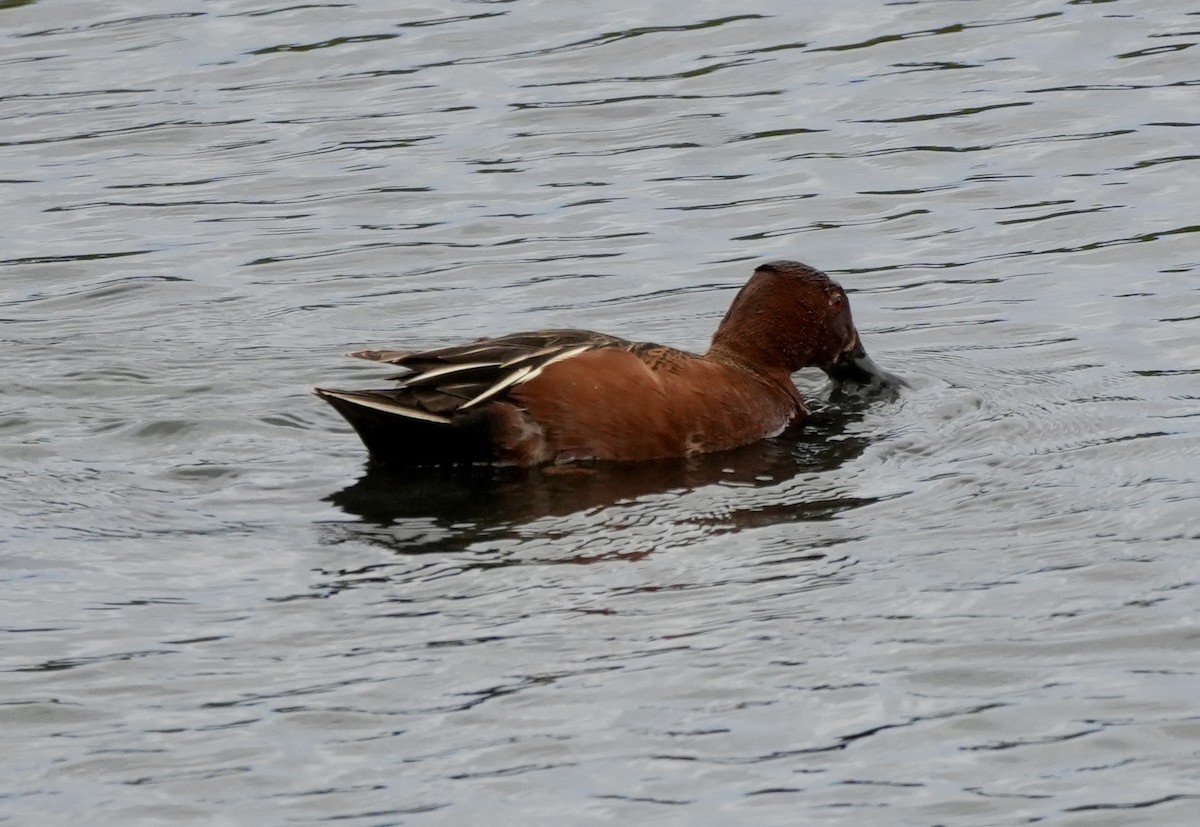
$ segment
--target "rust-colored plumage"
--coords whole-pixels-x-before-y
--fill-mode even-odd
[[[508,335],[459,346],[421,352],[368,350],[351,355],[405,368],[394,388],[348,391],[316,388],[315,393],[335,407],[353,425],[376,463],[406,465],[488,463],[525,466],[587,459],[628,461],[681,456],[727,449],[774,436],[809,414],[789,375],[802,367],[817,366],[842,382],[903,384],[871,363],[859,341],[843,289],[826,275],[798,262],[780,261],[760,266],[736,297],[703,356],[655,344],[632,342],[586,330],[549,330]]]

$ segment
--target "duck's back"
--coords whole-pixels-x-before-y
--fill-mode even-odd
[[[359,391],[316,390],[353,425],[377,463],[406,465],[484,463],[527,465],[585,459],[639,460],[720,450],[774,435],[806,412],[792,383],[772,383],[748,370],[652,343],[636,343],[586,330],[550,330],[514,334],[431,351],[361,351],[351,355],[405,368],[394,388]]]

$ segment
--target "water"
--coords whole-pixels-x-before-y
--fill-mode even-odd
[[[611,824],[1192,824],[1200,790],[1200,644],[1196,624],[1200,537],[1200,247],[1197,234],[1196,10],[1181,2],[656,3],[440,2],[426,4],[86,3],[0,2],[0,339],[1,822],[114,824]],[[805,432],[722,456],[581,472],[367,475],[356,438],[307,388],[373,382],[378,370],[339,357],[352,347],[447,344],[489,333],[572,325],[699,349],[756,261],[795,257],[831,272],[847,286],[869,352],[914,386],[893,404],[830,400],[820,373],[796,378],[819,412]]]

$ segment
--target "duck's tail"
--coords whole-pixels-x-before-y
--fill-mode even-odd
[[[453,419],[423,410],[407,401],[405,389],[362,390],[355,391],[315,388],[313,392],[340,413],[355,430],[366,447],[374,464],[393,465],[468,464],[491,461],[491,449],[484,424],[479,417],[458,416]]]

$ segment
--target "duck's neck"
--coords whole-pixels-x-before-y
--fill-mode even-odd
[[[747,365],[752,365],[761,371],[787,377],[792,373],[812,363],[812,348],[805,345],[803,340],[791,335],[785,336],[783,331],[778,329],[776,319],[766,314],[745,318],[746,314],[740,314],[739,318],[731,320],[730,314],[724,319],[714,334],[709,352],[712,357]]]
[[[735,347],[730,347],[729,343],[717,340],[714,336],[714,341],[706,354],[705,358],[733,367],[750,375],[769,386],[783,391],[790,396],[799,399],[799,393],[791,379],[791,372],[786,365],[771,364],[769,360],[762,360],[761,355]]]

